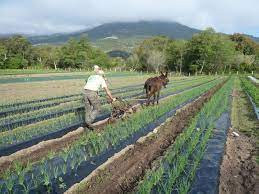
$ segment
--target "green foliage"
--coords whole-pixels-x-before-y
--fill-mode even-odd
[[[230,39],[235,42],[237,43],[235,48],[237,48],[235,49],[241,52],[245,55],[252,55],[256,54],[257,51],[259,46],[256,42],[252,41],[251,39],[244,35],[238,33],[234,33],[236,34],[230,35]]]
[[[110,61],[107,55],[102,51],[98,49],[91,46],[87,39],[82,37],[78,40],[72,39],[65,44],[61,46],[48,45],[32,46],[28,40],[24,37],[20,36],[16,36],[9,38],[0,40],[0,68],[5,69],[13,69],[26,68],[31,66],[41,68],[51,68],[55,69],[60,68],[80,68],[84,69],[89,68],[94,64],[97,64],[103,67],[110,67]]]
[[[244,77],[240,77],[241,83],[242,88],[247,92],[248,92],[248,93],[252,98],[257,107],[259,107],[259,91],[258,87],[254,86],[256,85],[252,83],[250,79],[249,81],[248,79]]]
[[[168,45],[169,39],[166,37],[161,36],[157,36],[152,38],[144,40],[140,45],[140,46],[136,48],[133,52],[133,54],[129,59],[129,65],[138,70],[158,71],[159,69],[165,65],[165,50],[167,43]]]
[[[188,127],[179,135],[177,137],[175,141],[162,158],[160,158],[158,164],[161,164],[156,169],[152,169],[148,171],[142,180],[137,187],[137,193],[152,193],[152,191],[155,193],[171,193],[176,190],[180,193],[187,193],[191,184],[191,182],[194,177],[196,170],[204,152],[206,144],[212,132],[214,126],[214,122],[218,119],[223,112],[227,111],[230,103],[229,96],[232,90],[233,80],[232,78],[218,91],[215,94],[211,99],[211,100],[204,105],[201,110],[192,121],[189,127]],[[201,121],[206,123],[201,125]],[[200,128],[197,128],[197,125],[200,125]]]
[[[61,161],[59,165],[62,172],[58,172],[60,173],[64,173],[68,172],[68,168],[73,169],[77,169],[81,162],[88,159],[92,156],[96,155],[100,153],[109,147],[113,145],[117,145],[121,141],[125,139],[151,122],[153,122],[159,118],[162,115],[176,107],[180,104],[186,101],[191,98],[199,96],[210,88],[214,86],[222,80],[216,80],[196,88],[189,90],[171,98],[167,99],[159,106],[149,107],[133,115],[129,119],[125,120],[121,120],[113,125],[107,125],[103,131],[99,133],[95,131],[90,131],[87,133],[82,135],[80,139],[76,141],[65,150],[59,153],[56,153],[55,156],[63,158],[63,162]],[[47,185],[51,184],[49,180],[59,176],[56,168],[48,168],[49,157],[48,156],[40,162],[33,164],[34,167],[40,169],[40,174],[37,174],[38,180],[41,182],[37,182],[33,183],[34,179],[28,179],[26,185],[32,184],[32,186],[36,187],[41,184]],[[3,180],[7,183],[15,177],[19,172],[14,169],[11,176],[4,177]],[[24,171],[28,172],[28,167],[24,167]],[[12,187],[10,184],[10,191],[12,191]],[[145,117],[145,115],[150,115],[150,117]],[[34,173],[33,169],[30,173]],[[34,178],[34,175],[29,176]],[[69,160],[69,162],[65,161]]]
[[[178,72],[181,74],[182,72],[200,74],[204,73],[208,74],[213,73],[227,73],[233,71],[249,72],[254,71],[259,64],[259,48],[258,44],[254,42],[246,36],[236,36],[238,35],[229,36],[215,32],[211,27],[195,35],[188,41],[182,40],[174,40],[164,37],[154,37],[143,41],[138,47],[134,49],[132,55],[127,62],[129,66],[137,70],[150,71],[157,71],[162,66],[167,66],[170,70]]]
[[[170,41],[166,49],[166,62],[169,69],[179,71],[180,75],[181,74],[184,60],[184,57],[187,50],[186,45],[187,42],[183,40],[178,40],[174,41]]]

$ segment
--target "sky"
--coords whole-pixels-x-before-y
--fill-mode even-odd
[[[150,20],[173,21],[198,29],[204,29],[208,27],[213,27],[217,32],[230,33],[238,32],[248,34],[259,37],[259,0],[168,0],[0,0],[0,34],[14,33],[33,34],[48,34],[66,32],[71,32],[90,28],[108,22]]]

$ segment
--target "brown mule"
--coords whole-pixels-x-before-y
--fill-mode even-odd
[[[168,76],[168,72],[167,71],[164,75],[161,71],[160,73],[162,74],[160,76],[149,78],[146,81],[144,85],[144,89],[146,90],[147,101],[147,105],[151,104],[150,103],[150,99],[153,95],[153,105],[154,105],[156,99],[158,105],[159,101],[160,91],[162,88],[163,85],[166,89],[166,85],[168,84],[169,80],[167,76]]]

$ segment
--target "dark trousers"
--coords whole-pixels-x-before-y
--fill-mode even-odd
[[[84,94],[85,108],[85,121],[87,124],[91,124],[93,122],[100,112],[101,108],[101,104],[97,92],[89,90],[84,90]]]

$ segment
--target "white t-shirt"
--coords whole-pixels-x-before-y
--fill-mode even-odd
[[[88,79],[86,84],[84,88],[85,89],[91,90],[94,91],[99,91],[100,88],[104,88],[108,86],[107,85],[103,77],[99,75],[91,75]]]

